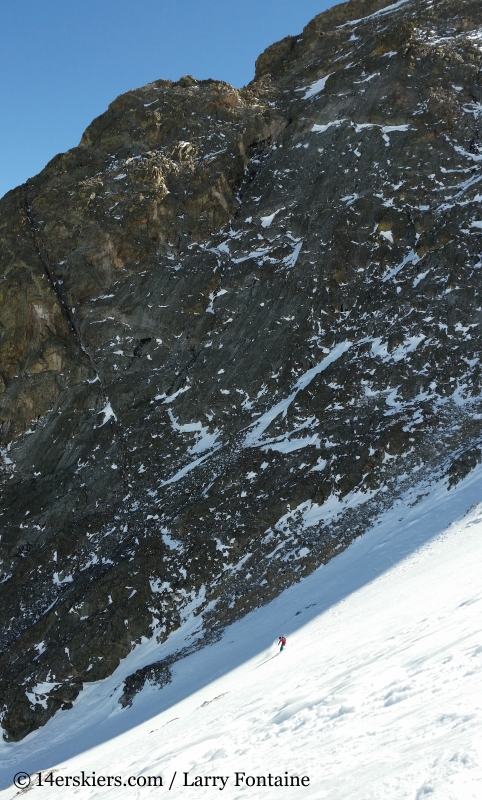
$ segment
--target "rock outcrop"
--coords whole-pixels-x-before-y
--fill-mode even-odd
[[[40,174],[1,200],[0,326],[1,534],[1,622],[0,694],[5,738],[16,741],[71,704],[85,682],[108,676],[142,637],[155,635],[162,643],[189,613],[198,615],[205,642],[218,635],[223,626],[263,603],[337,553],[365,529],[379,507],[395,501],[400,488],[427,470],[446,475],[449,488],[480,460],[481,421],[482,217],[482,10],[471,0],[398,0],[352,0],[316,17],[298,37],[288,37],[259,56],[254,82],[240,91],[220,81],[158,81],[119,97],[85,132],[78,147],[53,159]],[[173,658],[138,670],[125,685],[126,706],[146,679],[166,683]]]

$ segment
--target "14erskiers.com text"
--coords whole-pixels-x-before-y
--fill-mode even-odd
[[[60,787],[97,786],[149,786],[173,788],[175,782],[185,787],[208,787],[223,790],[230,783],[236,787],[308,787],[311,779],[307,776],[290,775],[287,770],[281,775],[248,775],[243,771],[237,771],[232,775],[193,775],[189,772],[183,772],[176,781],[177,771],[172,775],[171,781],[163,780],[162,776],[131,776],[127,777],[98,775],[94,772],[88,774],[83,771],[78,775],[56,775],[52,772],[37,775],[37,785],[41,786],[47,784]],[[26,773],[18,773],[14,782],[17,787],[24,788],[31,783],[31,777]]]

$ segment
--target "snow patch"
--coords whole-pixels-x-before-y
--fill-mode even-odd
[[[312,132],[318,133],[322,133],[326,132],[329,128],[333,127],[337,127],[347,121],[346,119],[341,119],[339,120],[335,120],[331,122],[324,124],[314,124],[311,129]]]
[[[315,81],[307,87],[296,91],[306,91],[302,99],[305,100],[309,99],[321,93],[325,89],[326,83],[329,78],[333,73],[329,73],[329,74]]]
[[[256,447],[265,443],[260,438],[274,419],[281,415],[286,416],[289,407],[299,392],[305,389],[317,375],[324,371],[335,361],[341,357],[353,344],[348,341],[344,341],[336,345],[326,357],[318,364],[305,372],[297,381],[291,394],[286,398],[282,400],[262,415],[251,427],[250,432],[245,436],[244,447]]]
[[[273,221],[275,217],[280,211],[284,210],[284,207],[281,207],[281,208],[272,213],[271,215],[263,217],[260,218],[262,227],[265,228],[270,227],[270,226]]]
[[[398,0],[398,1],[379,10],[365,17],[353,20],[336,27],[340,29],[350,26],[354,26],[362,22],[376,18],[387,14],[406,4],[412,0]]]
[[[101,427],[105,425],[110,419],[118,420],[113,410],[110,402],[107,402],[104,408],[98,414],[104,414],[104,418],[101,424],[96,427]]]

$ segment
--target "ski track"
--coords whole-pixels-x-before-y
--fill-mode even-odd
[[[34,797],[124,798],[160,796],[177,772],[170,798],[212,797],[245,798],[297,797],[336,800],[422,800],[480,800],[482,781],[482,654],[480,557],[482,549],[482,466],[449,492],[444,483],[420,486],[407,492],[369,531],[338,556],[274,600],[228,628],[221,640],[175,664],[173,682],[162,690],[146,687],[128,711],[119,709],[122,677],[142,665],[171,652],[199,629],[199,617],[192,616],[162,647],[152,639],[135,649],[112,676],[83,690],[72,711],[62,712],[20,743],[0,745],[2,786],[7,786],[20,769],[32,773],[55,766],[54,777],[96,772],[96,776],[163,776],[164,787],[33,787]],[[234,787],[235,771],[252,775],[285,774],[310,776],[310,786],[298,788]],[[182,786],[184,771],[191,783],[197,776],[227,776],[226,787]],[[287,649],[278,658],[275,642],[281,633],[288,637]],[[14,797],[19,791],[12,785],[0,792],[1,800]]]

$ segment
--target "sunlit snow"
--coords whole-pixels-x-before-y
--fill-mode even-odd
[[[304,95],[302,99],[304,100],[309,99],[315,96],[324,91],[326,83],[331,75],[333,73],[329,73],[329,74],[315,81],[307,87]]]
[[[368,532],[338,556],[270,603],[229,627],[219,641],[175,664],[172,683],[160,690],[148,684],[127,710],[118,705],[124,675],[172,652],[190,638],[202,635],[202,619],[195,614],[203,595],[194,597],[183,627],[160,646],[154,638],[137,647],[109,679],[86,687],[70,712],[61,712],[20,743],[0,744],[2,800],[16,797],[18,790],[10,784],[16,772],[27,771],[36,783],[41,769],[44,786],[34,786],[34,797],[57,798],[63,790],[66,796],[118,798],[158,797],[172,785],[171,798],[215,797],[218,790],[228,799],[294,797],[330,800],[422,800],[478,800],[482,783],[481,695],[482,655],[480,558],[482,553],[482,470],[480,466],[450,492],[445,484],[421,484],[402,495]],[[66,788],[66,776],[82,776],[119,776],[121,786]],[[263,783],[284,775],[309,778],[309,785],[284,789]],[[34,702],[45,701],[46,684],[29,690]],[[287,649],[279,655],[275,643],[280,635],[288,637]],[[162,789],[147,786],[148,775],[162,779]],[[44,783],[52,767],[57,786]],[[131,776],[141,783],[133,788],[125,784]]]

